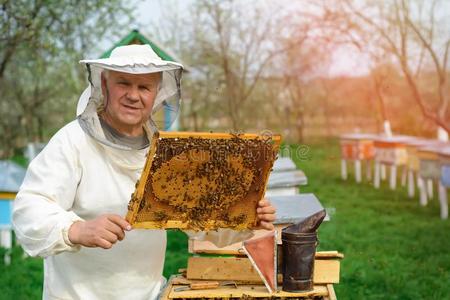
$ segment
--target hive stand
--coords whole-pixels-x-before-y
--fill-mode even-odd
[[[341,158],[341,176],[343,180],[347,180],[348,176],[347,167],[347,161],[354,161],[355,177],[355,181],[359,184],[362,180],[362,164],[364,163],[366,166],[366,174],[367,180],[371,180],[372,161],[374,157],[374,152],[373,139],[377,137],[377,135],[371,134],[347,134],[340,136]]]
[[[432,144],[434,141],[430,140],[418,139],[416,141],[412,141],[406,144],[406,149],[408,158],[407,159],[407,187],[408,197],[412,199],[415,195],[416,185],[417,180],[417,186],[421,185],[421,180],[419,176],[420,165],[420,161],[418,155],[419,148]]]
[[[429,199],[433,198],[433,187],[435,182],[438,187],[441,177],[441,168],[440,153],[448,144],[440,142],[425,146],[419,148],[417,153],[419,160],[419,180],[418,184],[420,195],[420,203],[422,206],[426,206]]]
[[[388,166],[390,169],[390,174],[389,183],[390,189],[395,190],[397,186],[397,174],[398,168],[402,167],[402,185],[406,185],[407,165],[407,158],[406,143],[416,138],[413,137],[404,136],[395,136],[391,137],[379,137],[374,140],[375,154],[375,164],[374,187],[379,189],[382,176],[382,170],[383,166]]]
[[[442,219],[448,219],[448,204],[447,189],[450,188],[450,147],[445,147],[440,153],[441,173],[441,177],[439,181],[439,200],[441,209],[440,211],[440,215]]]

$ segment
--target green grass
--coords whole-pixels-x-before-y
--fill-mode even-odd
[[[450,220],[440,220],[439,215],[439,205],[436,199],[432,200],[427,207],[421,207],[417,198],[409,200],[404,187],[391,192],[385,181],[380,190],[374,189],[371,183],[355,184],[352,177],[345,183],[339,177],[339,151],[337,141],[323,141],[311,145],[306,159],[297,160],[297,165],[306,172],[310,183],[301,192],[313,192],[326,208],[334,207],[335,211],[331,221],[322,225],[320,229],[320,250],[338,250],[346,255],[341,265],[341,283],[335,287],[338,298],[345,299],[450,299]]]
[[[184,232],[176,230],[169,230],[168,233],[167,246],[165,262],[163,274],[168,279],[170,275],[178,273],[178,269],[182,268],[186,268],[187,264],[187,260],[190,255],[187,250],[188,246],[187,236]]]
[[[11,265],[5,267],[3,259],[0,260],[0,299],[42,299],[43,266],[42,258],[32,258],[22,259],[23,252],[22,249],[16,246],[11,250]],[[6,250],[0,247],[0,258],[3,258]]]
[[[339,299],[450,299],[450,220],[440,220],[438,203],[435,198],[425,207],[420,207],[418,199],[409,199],[404,188],[400,188],[396,191],[389,190],[385,181],[380,190],[375,190],[370,183],[355,184],[352,177],[346,183],[339,178],[339,169],[340,165],[338,144],[336,140],[319,140],[307,144],[308,148],[303,148],[301,158],[294,157],[298,166],[307,173],[309,184],[302,189],[302,193],[314,193],[326,208],[334,208],[331,221],[323,224],[319,230],[320,250],[338,250],[346,255],[341,265],[341,283],[334,286]],[[21,259],[19,249],[15,247],[13,255],[13,265],[6,267],[0,263],[0,299],[29,299],[39,299],[41,294],[42,274],[42,263],[40,259]],[[177,269],[186,267],[187,257],[187,239],[183,232],[171,231],[168,234],[168,243],[164,273],[166,277],[177,272]]]

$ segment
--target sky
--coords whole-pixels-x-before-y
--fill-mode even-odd
[[[360,52],[353,47],[339,46],[334,52],[332,56],[332,62],[329,71],[328,75],[331,77],[343,75],[348,76],[360,76],[368,74],[370,69],[368,64],[369,59],[366,55]]]
[[[337,47],[332,55],[332,62],[327,75],[331,77],[343,75],[348,76],[358,76],[367,74],[369,70],[368,58],[353,47],[341,46]],[[157,20],[162,16],[160,0],[146,0],[137,2],[138,9],[136,15],[136,21],[142,24],[149,24],[151,20]],[[193,0],[179,0],[174,2],[179,6],[180,10],[188,9],[189,5],[192,4]]]
[[[152,19],[154,18],[159,19],[161,15],[160,5],[160,1],[156,0],[147,0],[143,1],[139,1],[138,5],[137,18],[140,21],[146,23],[148,19]],[[180,1],[180,3],[183,2],[187,2],[185,1]]]

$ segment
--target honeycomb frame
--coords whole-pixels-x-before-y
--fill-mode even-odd
[[[264,194],[268,178],[279,149],[281,141],[281,135],[187,132],[157,132],[153,136],[143,171],[130,200],[126,220],[135,228],[157,229],[172,228],[197,230],[215,230],[219,228],[229,228],[240,230],[254,227],[257,223],[256,208]]]

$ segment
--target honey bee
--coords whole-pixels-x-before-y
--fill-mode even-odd
[[[155,212],[154,213],[154,219],[157,221],[164,221],[168,219],[168,216],[166,212],[162,211],[157,211]]]

